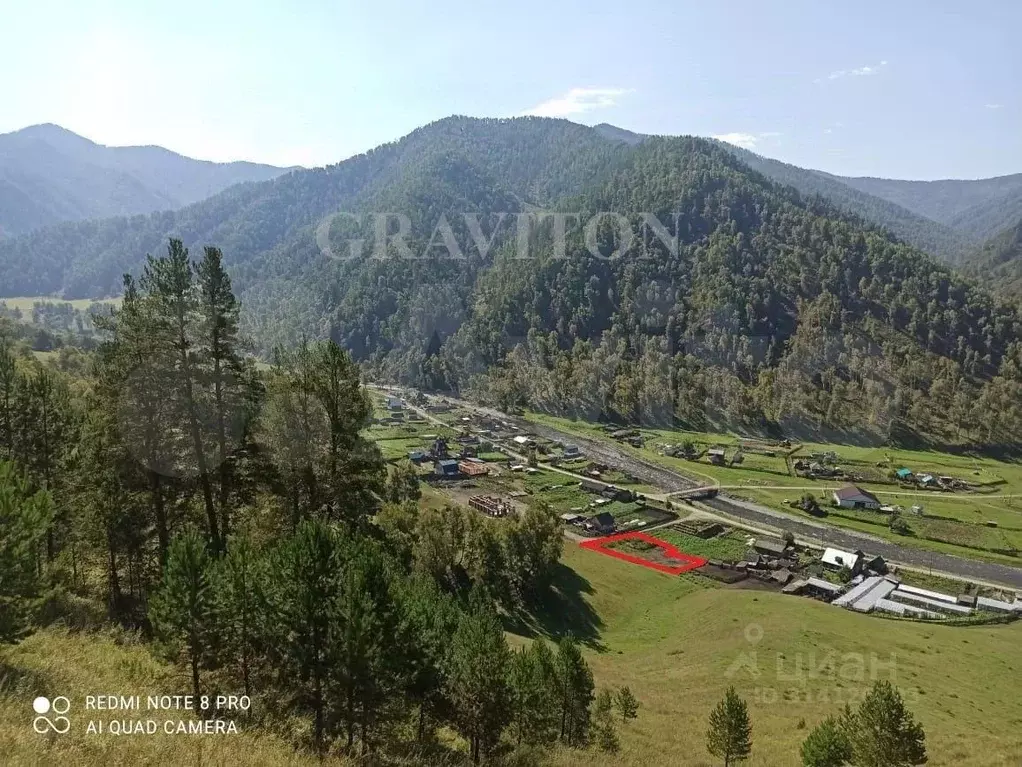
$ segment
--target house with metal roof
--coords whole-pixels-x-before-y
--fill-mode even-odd
[[[840,570],[846,567],[851,571],[853,576],[858,574],[864,556],[862,551],[848,552],[833,548],[827,547],[821,558],[821,563],[832,569]]]
[[[873,494],[854,485],[846,485],[833,492],[833,498],[834,504],[842,508],[865,509],[875,510],[880,508],[880,502]]]
[[[459,462],[454,459],[446,459],[444,460],[440,460],[435,463],[435,473],[437,476],[450,478],[459,476]]]

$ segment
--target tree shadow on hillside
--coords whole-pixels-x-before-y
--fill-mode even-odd
[[[567,565],[559,563],[547,592],[529,605],[523,607],[506,616],[505,627],[507,631],[529,637],[544,636],[556,641],[561,637],[570,634],[587,647],[600,651],[606,649],[600,639],[603,622],[584,596],[594,592],[589,581]]]

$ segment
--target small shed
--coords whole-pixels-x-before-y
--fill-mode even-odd
[[[901,480],[910,480],[913,476],[913,472],[908,468],[901,468],[896,471],[896,476]]]
[[[576,445],[565,445],[562,452],[564,457],[578,457],[582,455],[580,448]]]
[[[707,452],[708,460],[715,465],[722,465],[725,463],[726,455],[726,449],[722,447],[712,447]]]
[[[753,548],[759,553],[777,558],[784,557],[790,545],[783,540],[770,538],[759,538],[754,541]]]
[[[587,528],[596,532],[604,534],[608,534],[614,532],[616,525],[614,517],[608,512],[602,512],[591,518],[586,524]]]
[[[608,488],[608,484],[591,479],[583,478],[580,482],[581,489],[590,493],[601,494]]]
[[[424,452],[420,450],[414,450],[408,452],[408,459],[412,462],[418,464],[425,460],[426,456]]]
[[[393,411],[398,411],[403,410],[404,406],[403,402],[399,398],[391,397],[387,399],[387,409]]]

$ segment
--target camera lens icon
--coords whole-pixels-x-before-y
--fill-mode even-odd
[[[51,731],[57,734],[66,734],[70,728],[70,721],[65,715],[70,709],[70,702],[68,698],[63,696],[57,696],[52,701],[43,695],[34,699],[32,706],[37,715],[33,721],[33,728],[37,734],[44,734]],[[51,712],[57,715],[53,717],[45,716]]]

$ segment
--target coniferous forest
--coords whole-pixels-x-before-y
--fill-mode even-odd
[[[261,184],[240,186],[179,211],[132,218],[66,224],[0,243],[0,281],[9,295],[120,296],[124,271],[142,279],[142,254],[161,252],[170,236],[195,249],[214,243],[223,248],[243,309],[239,321],[252,351],[266,359],[303,338],[334,341],[373,376],[432,389],[465,393],[495,404],[624,421],[905,444],[1011,445],[1021,426],[1019,308],[874,225],[769,180],[714,142],[689,137],[617,141],[601,132],[561,120],[449,118],[417,130],[401,140],[325,169],[297,171]],[[558,238],[552,213],[563,214],[564,238]]]
[[[473,760],[517,746],[586,746],[594,681],[575,641],[568,636],[555,647],[538,640],[529,650],[512,651],[504,637],[504,622],[529,613],[544,596],[560,556],[562,532],[551,510],[538,505],[507,526],[451,508],[418,511],[418,481],[387,469],[376,445],[362,436],[373,409],[352,356],[329,340],[277,351],[272,365],[259,370],[241,351],[237,302],[219,250],[209,247],[196,262],[179,241],[172,241],[165,256],[148,259],[138,278],[125,277],[122,307],[100,322],[105,338],[93,352],[67,352],[52,366],[35,360],[13,325],[3,325],[0,361],[0,641],[16,642],[39,625],[57,621],[82,628],[110,621],[138,632],[186,673],[194,699],[221,689],[252,696],[256,725],[284,733],[301,749],[352,754],[408,748],[427,755],[438,726],[450,727],[465,737]]]
[[[714,142],[685,137],[623,142],[566,121],[450,118],[338,165],[235,188],[177,212],[66,224],[0,242],[0,281],[6,294],[122,299],[115,311],[94,311],[77,336],[53,336],[0,317],[0,641],[15,642],[47,621],[82,626],[111,622],[136,632],[183,672],[195,697],[215,689],[240,691],[256,700],[253,722],[317,754],[411,754],[413,764],[443,750],[438,731],[458,732],[472,761],[550,746],[615,749],[610,692],[601,693],[574,637],[512,649],[505,628],[534,624],[552,592],[563,543],[561,521],[541,502],[501,523],[456,508],[420,505],[418,480],[404,465],[389,466],[365,432],[373,418],[368,379],[464,394],[508,410],[527,408],[593,420],[853,441],[1014,450],[1022,423],[1022,322],[1019,308],[874,225],[767,179]],[[45,364],[30,352],[42,340],[58,352]]]

